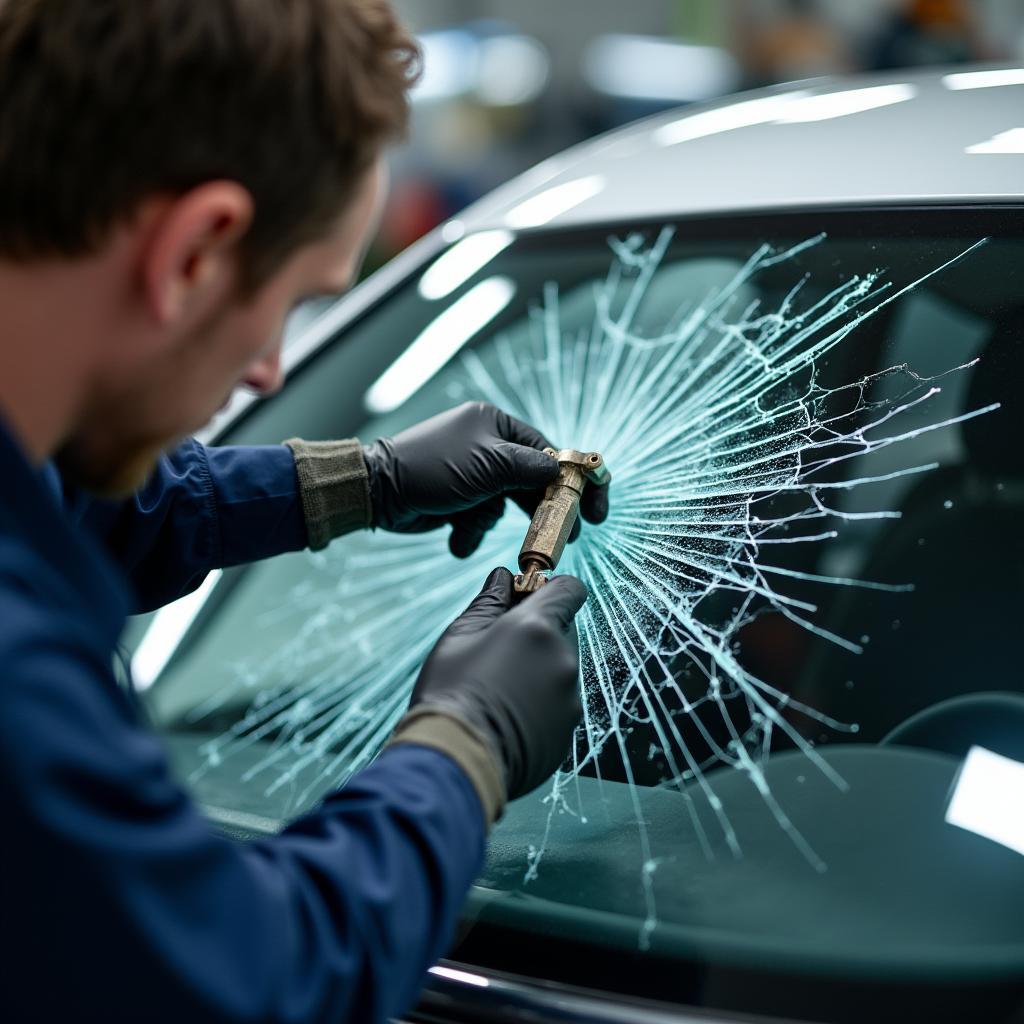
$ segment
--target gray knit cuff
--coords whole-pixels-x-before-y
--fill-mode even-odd
[[[421,706],[410,711],[401,719],[388,745],[410,743],[433,748],[445,754],[457,763],[469,778],[480,799],[488,826],[501,816],[506,800],[506,792],[501,770],[486,744],[474,728],[457,717],[432,706]]]
[[[371,525],[371,501],[368,480],[368,472],[363,456],[361,443],[356,439],[316,442],[294,438],[283,442],[293,451],[310,548],[315,551],[324,548],[333,538]]]

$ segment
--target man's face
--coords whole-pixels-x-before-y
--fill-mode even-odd
[[[226,299],[184,335],[143,361],[127,361],[99,383],[72,439],[56,456],[62,470],[93,493],[114,497],[130,493],[145,481],[163,450],[203,426],[241,384],[263,394],[273,394],[283,383],[280,362],[284,322],[292,309],[306,298],[342,293],[356,277],[367,243],[375,228],[386,187],[383,164],[379,162],[367,174],[352,204],[326,237],[300,247],[267,282],[251,295]]]

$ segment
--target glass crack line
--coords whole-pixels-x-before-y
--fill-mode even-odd
[[[783,589],[787,582],[898,593],[913,590],[913,581],[885,582],[790,569],[772,562],[772,551],[835,540],[846,523],[897,518],[896,510],[851,511],[832,497],[934,469],[934,462],[836,480],[824,478],[838,466],[993,410],[995,405],[914,427],[900,426],[937,396],[947,374],[924,378],[905,365],[892,366],[831,388],[822,383],[822,364],[866,320],[984,244],[984,239],[898,290],[878,270],[852,276],[810,300],[813,280],[801,273],[771,310],[752,294],[758,274],[785,266],[826,239],[824,233],[783,249],[761,244],[723,285],[677,307],[652,334],[638,322],[672,242],[672,228],[664,228],[649,246],[639,234],[607,240],[613,257],[606,277],[581,298],[549,283],[521,329],[498,336],[465,354],[449,378],[450,398],[487,400],[532,423],[557,444],[602,452],[614,475],[610,517],[568,548],[560,570],[581,576],[592,594],[578,621],[584,713],[568,763],[550,782],[546,830],[527,851],[526,881],[537,877],[556,813],[588,819],[578,779],[602,773],[599,759],[613,752],[620,762],[635,810],[645,909],[639,943],[646,945],[657,922],[653,880],[659,860],[654,858],[635,780],[635,763],[659,755],[666,764],[661,786],[678,792],[705,857],[713,857],[715,841],[697,811],[703,800],[728,852],[740,858],[743,849],[710,772],[726,765],[750,779],[776,823],[816,872],[827,867],[774,797],[763,772],[778,733],[841,791],[846,783],[784,714],[792,710],[830,730],[858,730],[796,700],[742,667],[735,650],[741,628],[771,610],[812,634],[856,654],[863,645],[814,621],[816,602]],[[257,664],[239,664],[236,688],[256,695],[243,719],[204,746],[205,770],[251,746],[263,751],[245,778],[265,777],[268,792],[297,785],[296,806],[344,780],[373,758],[401,716],[419,666],[443,629],[472,596],[492,564],[513,564],[526,527],[523,516],[510,514],[491,531],[477,555],[461,563],[450,559],[443,535],[347,537],[309,559],[309,576],[268,618],[295,620],[294,638]],[[654,734],[642,753],[631,751],[628,734],[639,724]],[[736,603],[724,618],[707,613],[710,598],[729,594]],[[234,695],[228,690],[197,711],[200,718]],[[882,384],[896,383],[896,393],[879,399]],[[679,663],[686,664],[690,686],[681,685]],[[699,755],[682,722],[706,750]]]

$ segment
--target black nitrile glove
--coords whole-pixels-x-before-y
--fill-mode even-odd
[[[513,577],[506,568],[493,569],[483,588],[464,613],[448,627],[425,662],[412,694],[409,710],[432,709],[465,722],[484,740],[503,768],[507,799],[512,800],[535,789],[557,769],[569,752],[572,734],[582,715],[578,684],[579,659],[574,617],[587,599],[586,587],[573,576],[555,576],[539,590],[513,607]]]
[[[394,436],[364,447],[363,454],[368,470],[373,526],[396,532],[423,532],[451,523],[450,550],[458,557],[469,557],[503,514],[506,494],[531,517],[547,486],[558,474],[558,461],[542,452],[550,443],[532,427],[489,404],[475,401],[444,412]],[[603,521],[608,513],[608,488],[587,484],[581,502],[581,516],[593,524]],[[580,523],[577,519],[571,539],[578,535]]]

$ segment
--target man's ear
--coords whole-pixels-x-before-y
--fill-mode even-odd
[[[254,213],[252,196],[243,186],[231,181],[215,181],[202,184],[164,204],[141,253],[145,296],[152,314],[164,325],[201,319],[238,284],[238,244],[251,225]]]

